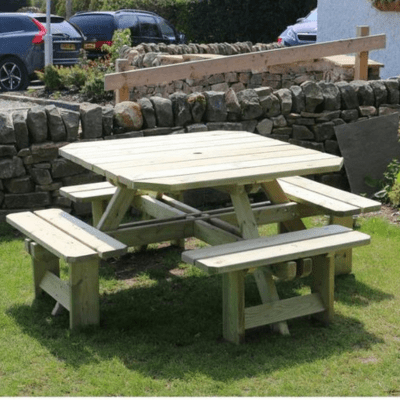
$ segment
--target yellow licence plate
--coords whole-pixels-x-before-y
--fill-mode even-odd
[[[65,43],[60,45],[61,50],[75,50],[76,48],[75,44]]]
[[[85,43],[84,45],[84,49],[89,49],[87,50],[91,49],[95,49],[95,43]]]

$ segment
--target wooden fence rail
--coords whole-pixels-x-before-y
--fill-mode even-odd
[[[282,64],[287,64],[330,56],[346,54],[357,53],[356,64],[358,69],[354,75],[360,79],[366,79],[368,66],[368,51],[385,48],[386,44],[386,34],[379,34],[335,41],[326,42],[287,48],[282,48],[257,52],[228,56],[206,60],[186,62],[180,64],[176,64],[115,73],[105,75],[105,91],[116,90],[116,102],[124,101],[129,99],[129,88],[149,85],[164,84],[183,79],[197,79],[207,75],[240,71],[246,70],[261,71],[267,67]],[[360,36],[368,34],[365,29],[358,29],[357,34]]]

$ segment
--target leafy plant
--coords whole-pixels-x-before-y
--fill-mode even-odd
[[[115,63],[116,59],[121,58],[120,51],[123,45],[131,46],[131,33],[129,29],[122,30],[116,30],[113,35],[112,41],[112,45],[103,44],[102,50],[108,52],[110,56],[112,63]]]
[[[368,186],[373,187],[379,190],[372,196],[384,203],[390,203],[396,206],[400,203],[400,182],[399,178],[400,172],[400,163],[397,159],[393,159],[388,165],[386,170],[383,174],[383,179],[374,179],[368,176],[365,178],[365,182]],[[393,203],[392,199],[394,200],[397,198],[395,193],[399,192],[399,196],[397,204]],[[395,190],[395,192],[392,191]]]

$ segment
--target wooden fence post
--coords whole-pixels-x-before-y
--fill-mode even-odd
[[[354,80],[368,80],[368,61],[369,55],[368,51],[364,51],[357,54],[355,60],[355,67]],[[369,26],[357,26],[356,31],[356,36],[359,37],[369,36]]]
[[[115,90],[115,102],[116,104],[124,101],[129,101],[129,89],[127,85],[125,84],[124,86],[119,89]],[[116,72],[123,72],[129,70],[129,63],[127,59],[117,59],[116,62]]]

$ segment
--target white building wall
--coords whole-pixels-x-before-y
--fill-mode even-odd
[[[371,51],[368,57],[384,64],[380,74],[382,79],[400,75],[400,12],[383,12],[376,9],[372,6],[369,0],[318,0],[318,42],[322,42],[356,37],[356,27],[360,25],[369,25],[371,35],[384,33],[386,36],[386,48],[381,50]]]

